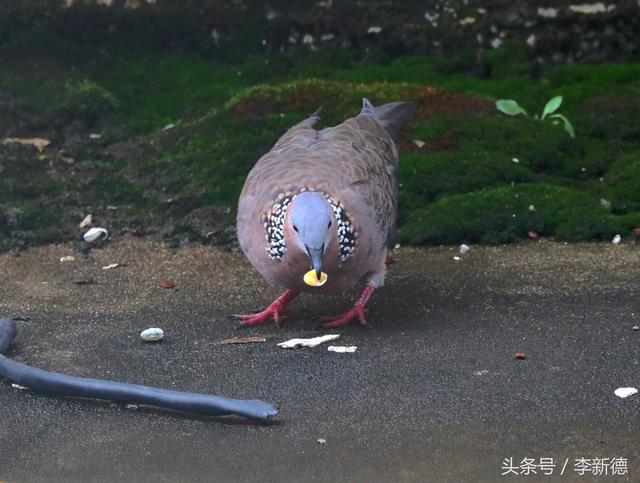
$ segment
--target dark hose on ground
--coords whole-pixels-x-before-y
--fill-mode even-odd
[[[17,334],[15,321],[5,318],[0,318],[0,375],[18,384],[37,392],[54,395],[100,399],[125,403],[142,404],[209,416],[219,416],[233,414],[256,420],[265,421],[269,420],[277,414],[278,410],[275,406],[260,400],[239,400],[209,395],[166,390],[145,386],[94,379],[77,377],[41,370],[12,360],[3,355]]]

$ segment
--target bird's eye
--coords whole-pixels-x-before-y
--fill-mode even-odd
[[[293,228],[296,233],[298,233],[298,229],[296,225],[293,225]]]
[[[332,221],[329,221],[328,226],[329,229],[332,225]]]

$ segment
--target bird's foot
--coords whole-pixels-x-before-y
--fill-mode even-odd
[[[268,306],[265,310],[252,314],[235,314],[234,317],[240,321],[238,327],[240,328],[253,326],[262,324],[273,318],[277,327],[282,323],[285,307],[300,293],[289,289]]]
[[[324,324],[320,326],[327,329],[333,329],[346,325],[356,317],[361,327],[370,328],[370,327],[365,318],[365,314],[369,310],[365,309],[365,305],[375,289],[374,285],[367,284],[364,288],[360,296],[352,308],[348,311],[338,316],[332,317],[323,317],[323,319],[328,321]]]
[[[363,305],[355,304],[353,308],[346,312],[337,316],[332,316],[322,317],[322,320],[327,322],[321,325],[322,328],[331,329],[338,328],[346,325],[355,318],[357,318],[360,325],[365,328],[370,328],[370,326],[365,319],[365,315],[368,309],[365,309]]]

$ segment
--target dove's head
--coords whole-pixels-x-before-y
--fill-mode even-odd
[[[288,236],[287,245],[293,243],[309,257],[312,268],[316,275],[317,281],[321,279],[323,259],[324,254],[331,238],[334,216],[332,208],[324,196],[314,192],[306,191],[294,197],[289,208],[287,232]]]

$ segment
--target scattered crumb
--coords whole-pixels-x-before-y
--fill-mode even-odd
[[[484,369],[482,370],[474,371],[473,374],[475,376],[482,376],[488,374],[489,374],[489,370]]]
[[[299,347],[314,347],[326,342],[338,339],[341,336],[338,334],[331,334],[312,338],[296,338],[277,344],[280,347],[288,349]]]
[[[328,346],[327,350],[331,352],[342,353],[355,353],[359,347],[355,346]]]

